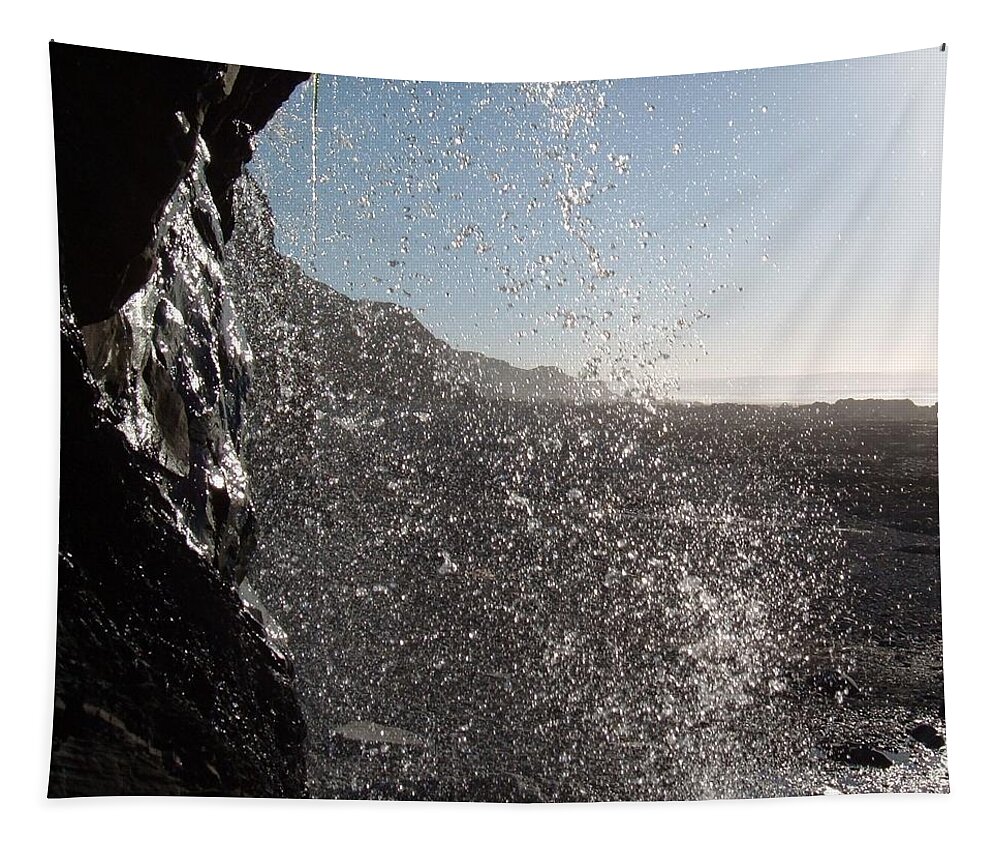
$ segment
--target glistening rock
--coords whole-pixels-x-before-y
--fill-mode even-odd
[[[230,187],[249,156],[251,138],[306,75],[51,44],[62,294],[62,423],[56,696],[50,795],[189,793],[295,795],[303,793],[303,721],[292,687],[292,665],[259,610],[239,593],[255,538],[250,482],[241,454],[253,361],[228,292],[220,256],[231,222]]]

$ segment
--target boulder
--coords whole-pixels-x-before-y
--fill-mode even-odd
[[[892,767],[895,763],[886,751],[882,749],[869,744],[846,744],[833,747],[828,752],[830,757],[834,760],[851,766],[868,767],[883,769]]]
[[[945,738],[935,727],[930,724],[925,722],[921,722],[908,730],[908,734],[914,739],[928,748],[934,750],[938,750],[944,747],[945,743]]]

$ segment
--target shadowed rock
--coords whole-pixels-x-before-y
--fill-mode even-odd
[[[867,767],[885,769],[892,767],[895,763],[886,751],[868,744],[849,744],[832,747],[829,752],[829,756],[834,760],[852,766]]]
[[[81,325],[107,318],[144,285],[155,263],[156,222],[193,160],[199,134],[205,138],[217,160],[208,177],[226,230],[231,230],[230,186],[250,154],[250,139],[307,74],[178,59],[60,44],[50,43],[60,251],[60,276]]]
[[[945,738],[936,728],[929,724],[922,722],[908,730],[908,734],[914,739],[928,748],[934,750],[938,750],[944,747],[945,743]]]
[[[53,797],[118,794],[300,795],[303,790],[303,721],[292,687],[292,666],[266,628],[266,614],[248,605],[237,591],[256,533],[241,449],[250,373],[249,353],[220,268],[226,204],[232,178],[249,154],[249,131],[260,127],[305,75],[51,44],[62,294],[62,351],[59,580],[55,701],[49,794]],[[204,172],[209,160],[220,163],[211,181]]]

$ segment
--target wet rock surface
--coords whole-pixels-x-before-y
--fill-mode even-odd
[[[80,337],[69,320],[64,320],[62,455],[56,690],[50,793],[54,797],[103,794],[295,794],[300,787],[299,751],[303,732],[291,685],[291,666],[268,642],[228,578],[192,544],[158,486],[159,467],[133,450],[101,403],[99,392],[86,369]]]
[[[206,139],[216,155],[210,181],[223,230],[231,226],[231,213],[227,200],[233,181],[250,155],[250,140],[306,74],[73,46],[50,43],[60,250],[60,277],[78,322],[86,324],[108,318],[145,284],[155,263],[157,226],[164,208],[192,164],[199,138]]]
[[[249,156],[249,129],[257,128],[305,76],[51,44],[59,209],[62,303],[62,422],[56,699],[49,795],[140,794],[296,795],[302,793],[302,718],[293,692],[291,662],[263,614],[238,591],[254,541],[254,522],[242,452],[245,430],[243,410],[251,379],[251,356],[221,273],[225,200],[232,170]],[[213,185],[205,173],[213,156],[221,163]]]
[[[835,760],[853,766],[887,769],[894,765],[894,761],[885,750],[868,744],[859,744],[857,745],[844,745],[830,749],[830,757]]]
[[[935,727],[928,723],[922,722],[911,728],[908,732],[911,737],[925,746],[933,750],[939,750],[945,746],[945,738]]]

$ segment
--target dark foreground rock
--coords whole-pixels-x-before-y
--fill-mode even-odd
[[[829,751],[830,757],[836,761],[853,766],[885,769],[893,767],[894,762],[885,750],[868,744],[850,744],[833,747]]]
[[[55,704],[49,795],[176,794],[298,795],[302,793],[304,725],[292,686],[292,666],[267,617],[245,589],[247,559],[255,542],[255,521],[242,449],[252,361],[221,270],[232,182],[249,156],[251,137],[306,75],[51,44],[62,294],[62,382],[58,623]]]
[[[944,747],[945,743],[945,739],[937,729],[928,723],[920,723],[908,730],[909,735],[918,742],[933,750],[938,750]]]

